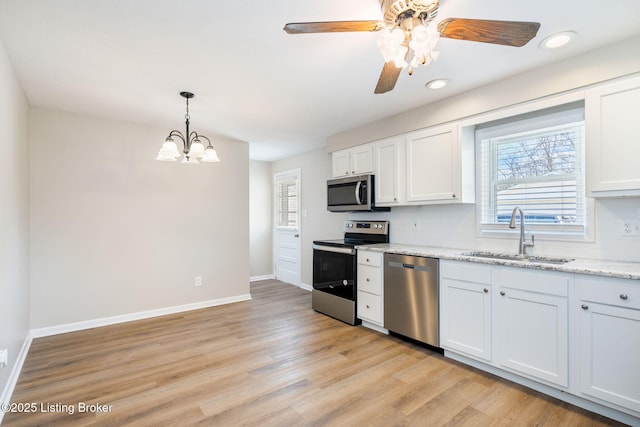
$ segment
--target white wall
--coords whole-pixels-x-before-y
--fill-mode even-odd
[[[273,248],[272,237],[273,229],[272,208],[273,192],[272,163],[252,160],[250,164],[250,273],[252,278],[263,278],[267,276],[273,276]]]
[[[463,118],[520,103],[560,93],[599,82],[638,72],[640,68],[640,37],[636,37],[611,45],[508,78],[470,91],[393,116],[327,137],[326,150],[330,152],[356,145]]]
[[[4,390],[20,350],[27,337],[29,326],[29,208],[29,148],[28,137],[29,107],[27,99],[15,74],[1,40],[0,41],[0,128],[2,132],[2,142],[0,142],[0,349],[8,349],[9,357],[8,366],[0,370],[0,393]]]
[[[301,210],[303,214],[301,218],[301,228],[300,232],[302,257],[301,262],[302,284],[311,287],[312,283],[312,240],[343,238],[343,223],[347,214],[328,212],[326,208],[326,181],[331,178],[331,156],[324,149],[320,149],[277,161],[273,163],[273,174],[297,168],[301,168]]]
[[[155,161],[155,155],[168,130],[50,110],[33,108],[31,119],[31,328],[41,328],[249,294],[249,177],[248,143],[216,139],[216,148],[222,162],[189,167],[180,164]],[[202,276],[202,287],[194,287],[194,276]]]
[[[495,110],[499,108],[565,92],[605,80],[640,72],[640,36],[614,45],[497,82],[434,104],[419,108],[332,136],[328,139],[327,150],[335,150],[416,129]],[[505,238],[481,238],[476,236],[476,205],[439,205],[433,206],[392,208],[391,213],[377,214],[367,214],[369,218],[389,219],[391,223],[390,240],[395,243],[427,245],[466,249],[480,249],[512,252],[517,249],[518,235]],[[601,200],[595,200],[595,241],[569,242],[536,240],[535,247],[528,252],[535,254],[631,261],[640,262],[640,237],[622,237],[619,232],[620,221],[640,221],[640,198]]]

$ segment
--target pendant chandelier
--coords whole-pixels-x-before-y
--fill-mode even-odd
[[[181,164],[198,164],[200,161],[205,162],[220,162],[218,155],[209,138],[194,131],[190,133],[189,128],[190,123],[189,108],[189,100],[195,96],[192,92],[180,92],[180,96],[186,99],[186,109],[185,120],[186,130],[184,134],[177,130],[172,130],[165,140],[155,160],[168,161],[175,161],[181,156],[173,137],[177,137],[182,141],[184,157]],[[206,140],[208,145],[205,147],[202,140]]]

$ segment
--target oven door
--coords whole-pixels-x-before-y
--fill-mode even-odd
[[[356,249],[345,247],[337,247],[325,246],[313,244],[313,286],[314,290],[330,294],[353,301],[356,301]]]

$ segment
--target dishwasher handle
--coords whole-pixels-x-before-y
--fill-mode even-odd
[[[432,268],[428,266],[423,266],[393,261],[389,261],[387,265],[389,267],[399,268],[414,269],[412,270],[431,272]]]

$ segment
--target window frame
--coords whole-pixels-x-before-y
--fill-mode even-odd
[[[576,184],[582,187],[584,225],[570,224],[545,224],[526,223],[526,230],[535,235],[537,240],[580,241],[594,241],[594,205],[586,190],[585,158],[586,144],[584,129],[584,97],[572,99],[565,103],[538,103],[539,108],[520,108],[507,110],[498,115],[492,114],[476,119],[473,124],[476,153],[476,231],[477,237],[512,238],[513,234],[519,233],[519,226],[514,230],[508,228],[507,224],[489,224],[483,223],[483,216],[487,208],[485,206],[486,201],[483,193],[484,179],[483,168],[486,160],[485,153],[482,149],[482,140],[547,128],[579,121],[583,122],[582,144],[576,147],[576,161],[580,166],[581,179]],[[493,177],[497,171],[497,164],[491,162],[494,169]],[[548,178],[539,178],[532,181],[544,181]],[[493,183],[490,191],[494,192]]]
[[[291,230],[299,230],[300,226],[300,174],[299,170],[294,170],[275,174],[274,177],[274,226],[276,229]],[[289,225],[289,220],[286,226],[281,224],[281,206],[282,200],[279,189],[280,185],[287,184],[295,186],[296,210],[294,214],[295,216],[295,225]],[[287,214],[291,214],[291,211],[287,210]],[[290,198],[288,195],[287,200]]]

